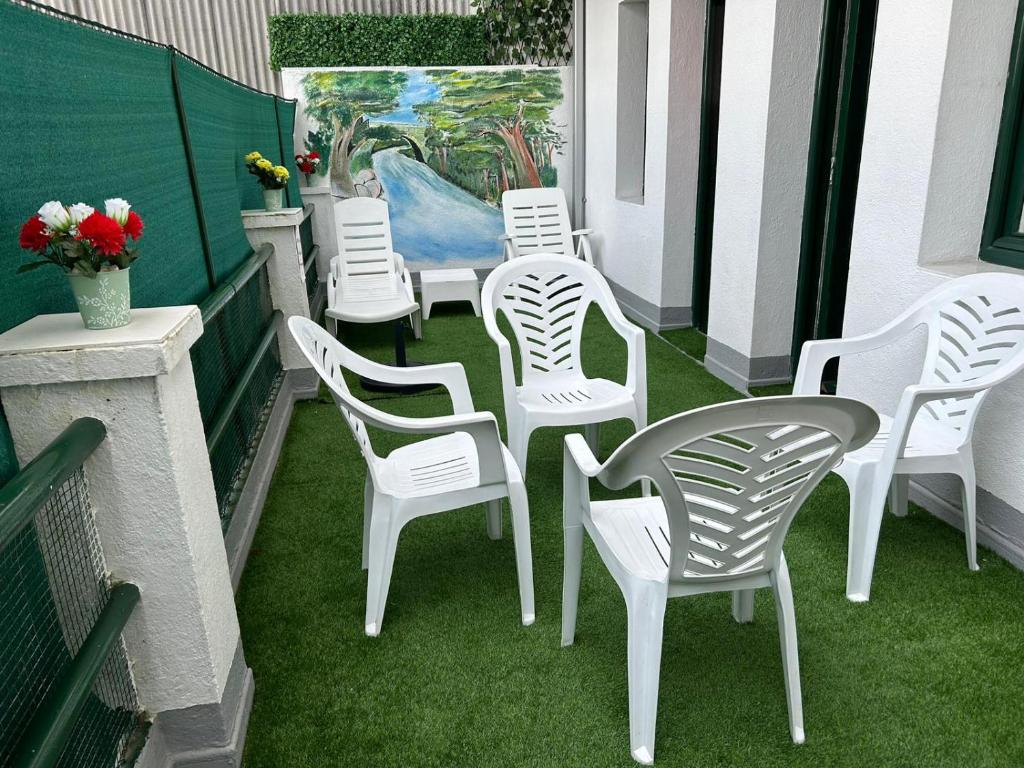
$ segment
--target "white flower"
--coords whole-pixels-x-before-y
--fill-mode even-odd
[[[71,223],[74,226],[79,224],[95,212],[94,208],[83,203],[79,202],[69,207],[68,211],[70,215]]]
[[[105,209],[106,215],[116,220],[120,225],[124,226],[126,222],[131,205],[126,200],[119,198],[105,199]]]
[[[47,227],[56,232],[61,232],[66,231],[71,224],[71,215],[61,202],[57,201],[49,201],[42,206],[37,213],[39,217]]]

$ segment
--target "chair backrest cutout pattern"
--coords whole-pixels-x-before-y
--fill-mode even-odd
[[[503,193],[502,204],[506,233],[512,237],[520,256],[537,253],[549,253],[574,257],[575,252],[564,192],[556,187],[539,189],[517,190]]]

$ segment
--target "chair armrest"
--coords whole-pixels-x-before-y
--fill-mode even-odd
[[[907,316],[902,316],[886,326],[870,333],[848,338],[808,341],[802,346],[797,372],[794,378],[793,395],[820,395],[821,379],[825,365],[833,358],[862,353],[887,346],[903,337],[917,326],[919,322],[904,322]]]
[[[510,261],[518,256],[518,250],[512,236],[506,233],[501,235],[500,239],[503,244],[503,257],[505,261]]]
[[[407,298],[412,302],[416,304],[415,295],[410,273],[408,269],[403,269],[401,273],[401,279],[404,286]]]
[[[573,433],[565,436],[566,460],[571,459],[573,464],[578,471],[588,478],[595,477],[599,474],[603,466],[594,456],[583,435],[578,433]]]
[[[587,236],[593,234],[594,230],[591,228],[583,228],[574,230],[570,233],[574,236]]]
[[[444,386],[448,391],[452,401],[454,414],[473,413],[474,407],[464,368],[458,363],[447,363],[409,367],[390,366],[363,359],[351,359],[348,364],[349,369],[355,374],[369,379],[402,385],[430,384],[435,383]]]
[[[396,266],[396,272],[400,273],[406,272],[407,274],[408,271],[405,266],[405,261],[403,255],[397,252],[393,251],[392,254],[395,260]]]
[[[489,309],[489,302],[484,299],[482,313],[487,334],[497,347],[499,356],[499,368],[506,418],[516,406],[516,380],[511,345],[497,326],[494,312]]]

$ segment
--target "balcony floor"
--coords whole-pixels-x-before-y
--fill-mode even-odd
[[[531,442],[529,482],[537,607],[536,625],[520,627],[512,542],[506,513],[504,540],[488,540],[482,506],[413,522],[400,541],[381,637],[363,635],[365,576],[359,567],[364,465],[333,404],[327,398],[297,405],[238,597],[245,652],[256,678],[256,695],[248,735],[246,768],[305,768],[335,766],[629,766],[624,610],[622,598],[590,545],[586,550],[576,646],[559,648],[561,571],[561,430],[539,430]],[[667,610],[656,745],[656,766],[1007,766],[1024,764],[1024,663],[1024,574],[983,549],[979,574],[967,571],[962,534],[914,507],[907,518],[885,517],[870,604],[850,604],[844,597],[848,495],[841,480],[830,476],[799,513],[786,543],[797,611],[807,742],[798,748],[789,739],[776,621],[770,591],[759,591],[753,625],[733,623],[728,594],[673,600]],[[438,314],[424,324],[426,340],[409,345],[416,360],[463,362],[478,409],[491,409],[503,422],[496,350],[472,314]],[[651,336],[648,343],[650,420],[737,395],[669,344]],[[625,349],[602,323],[593,322],[585,347],[589,372],[618,372]],[[381,402],[380,406],[405,415],[436,415],[450,407],[446,396],[430,394]],[[602,431],[602,457],[631,432],[628,423],[616,423]],[[369,357],[388,360],[387,328],[360,346]],[[374,434],[378,454],[399,443]],[[349,326],[345,338],[369,333]]]

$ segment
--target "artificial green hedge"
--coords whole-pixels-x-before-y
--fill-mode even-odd
[[[271,17],[268,25],[270,44],[270,64],[275,71],[287,67],[398,66],[465,66],[490,64],[484,19],[478,15],[406,15],[384,16],[357,14],[330,15],[320,14],[285,14]]]

